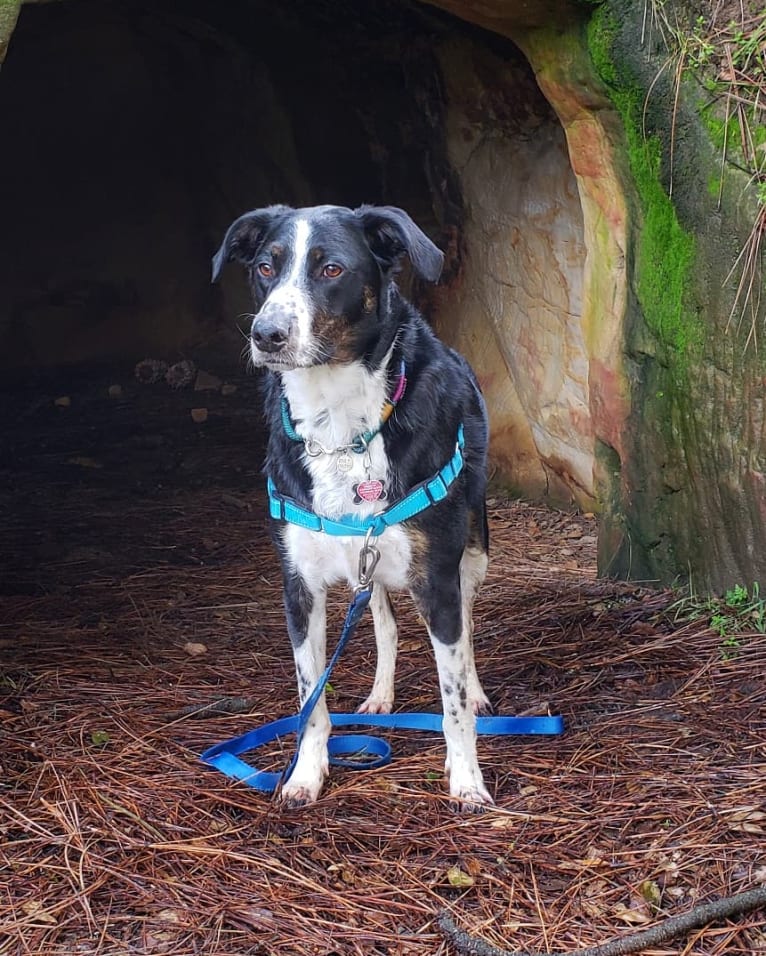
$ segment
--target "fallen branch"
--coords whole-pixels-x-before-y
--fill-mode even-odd
[[[191,704],[164,716],[170,720],[176,720],[187,717],[204,718],[222,715],[230,715],[250,712],[263,703],[262,698],[225,697],[206,704]]]
[[[574,950],[569,953],[549,954],[549,956],[624,956],[667,941],[710,923],[746,913],[766,905],[766,886],[697,906],[687,913],[669,918],[649,929],[618,938],[597,946]],[[512,951],[498,948],[458,928],[447,911],[441,910],[438,917],[438,924],[447,939],[456,950],[465,956],[543,956],[522,950]]]

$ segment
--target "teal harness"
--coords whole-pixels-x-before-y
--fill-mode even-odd
[[[347,514],[335,519],[319,515],[297,503],[294,499],[280,493],[270,476],[267,481],[270,514],[272,518],[298,525],[312,531],[322,532],[334,536],[378,536],[389,527],[407,520],[447,497],[450,486],[456,479],[464,467],[463,451],[465,443],[463,424],[458,427],[454,454],[446,464],[431,478],[419,483],[403,498],[379,513],[365,516]]]

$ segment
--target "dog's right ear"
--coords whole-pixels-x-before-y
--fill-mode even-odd
[[[212,282],[217,281],[225,264],[232,261],[249,262],[253,259],[267,229],[278,216],[289,208],[283,205],[275,205],[251,211],[238,218],[229,228],[219,249],[212,260]]]

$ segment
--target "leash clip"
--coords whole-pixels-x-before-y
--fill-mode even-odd
[[[314,438],[308,438],[304,440],[304,447],[307,455],[312,458],[318,457],[323,454],[327,455],[332,453],[331,451],[325,448]]]
[[[375,545],[371,543],[373,535],[373,529],[371,526],[367,532],[359,555],[358,572],[358,584],[353,591],[357,594],[366,589],[371,588],[373,575],[381,556],[379,550]]]

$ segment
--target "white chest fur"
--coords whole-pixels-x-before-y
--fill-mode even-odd
[[[387,387],[385,371],[369,372],[359,362],[346,366],[322,366],[283,373],[283,388],[297,432],[306,441],[314,442],[327,451],[313,456],[304,451],[304,460],[313,482],[313,509],[318,514],[333,518],[351,514],[363,516],[384,510],[388,503],[384,498],[373,502],[356,500],[355,485],[368,478],[381,481],[385,489],[389,482],[390,466],[381,434],[371,440],[366,453],[335,451],[349,445],[354,439],[379,425]],[[310,576],[309,586],[322,586],[343,580],[357,584],[358,558],[363,538],[335,537],[289,525],[284,530],[288,550],[304,576]],[[375,542],[381,552],[381,560],[375,578],[390,588],[399,589],[405,585],[411,550],[407,533],[400,527],[391,527]],[[347,472],[337,466],[342,455],[351,462]]]
[[[316,513],[333,518],[352,513],[361,516],[383,510],[385,500],[356,502],[354,487],[367,478],[380,480],[386,488],[389,476],[389,465],[382,436],[378,435],[370,443],[366,452],[361,454],[342,450],[362,434],[378,427],[386,395],[385,371],[369,372],[359,362],[347,366],[319,367],[297,370],[283,374],[283,386],[293,420],[300,436],[327,451],[314,455],[304,454],[304,461],[312,478],[313,488],[313,505]]]

